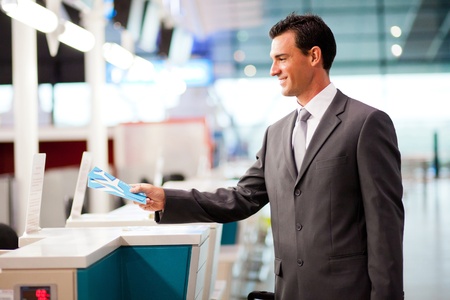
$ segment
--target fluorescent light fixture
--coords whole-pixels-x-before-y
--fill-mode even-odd
[[[139,40],[139,44],[142,49],[149,52],[153,52],[157,50],[157,44],[158,34],[160,30],[161,17],[162,12],[159,4],[154,1],[150,1],[147,6],[145,13],[145,17],[142,23],[142,28],[140,34],[136,40]],[[142,11],[136,11],[132,13],[134,14],[138,13],[142,16]],[[133,22],[135,21],[129,19],[129,23]],[[130,18],[132,12],[130,10]]]
[[[176,65],[181,65],[186,63],[190,59],[194,42],[193,34],[180,27],[174,29],[169,49],[168,58],[170,62]]]
[[[57,28],[58,24],[58,19],[55,13],[40,5],[39,5],[32,1],[28,0],[1,0],[1,6],[2,10],[10,17],[27,25],[39,31],[46,33],[52,32]]]
[[[63,43],[82,52],[87,52],[91,50],[94,46],[95,42],[95,38],[93,34],[89,31],[69,21],[62,21],[62,33],[58,36],[58,40]]]
[[[165,69],[160,71],[156,80],[156,84],[165,94],[175,96],[180,96],[186,91],[187,87],[186,83],[177,71],[179,69],[173,68],[175,69],[169,70]]]
[[[7,12],[15,9],[16,7],[17,9],[18,4],[17,0],[1,0],[1,7],[3,11]]]
[[[103,46],[103,55],[106,61],[119,68],[125,70],[129,69],[132,65],[134,61],[134,55],[129,51],[123,47],[115,43],[105,43]]]
[[[141,57],[137,56],[135,56],[133,64],[130,68],[127,73],[126,79],[131,82],[135,81],[139,82],[140,81],[154,81],[156,76],[156,71],[152,62]]]

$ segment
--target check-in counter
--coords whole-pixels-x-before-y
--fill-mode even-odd
[[[43,294],[47,299],[82,300],[115,299],[201,299],[206,273],[206,263],[208,252],[209,226],[202,225],[164,226],[153,226],[80,228],[48,228],[20,237],[20,248],[0,254],[0,295],[5,299],[30,299],[29,295]]]
[[[154,220],[154,213],[143,210],[137,204],[129,203],[117,209],[105,214],[96,214],[90,213],[82,214],[75,218],[72,217],[67,220],[66,227],[70,228],[83,227],[112,227],[121,226],[126,228],[132,226],[160,226]],[[223,224],[214,223],[199,223],[198,225],[203,225],[208,226],[210,230],[208,242],[208,252],[206,264],[206,273],[202,300],[210,300],[211,296],[215,289],[215,284],[220,250]],[[184,225],[164,225],[167,226],[186,226]]]

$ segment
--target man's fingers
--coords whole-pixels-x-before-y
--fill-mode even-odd
[[[141,192],[142,190],[142,185],[140,184],[132,184],[131,187],[130,192],[135,193]]]

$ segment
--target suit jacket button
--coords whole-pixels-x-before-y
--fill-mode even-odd
[[[302,226],[303,228],[302,224],[298,223],[296,225],[297,232],[298,231],[302,230]]]
[[[301,191],[297,189],[297,191],[296,189],[294,194],[296,195],[294,196],[300,196],[301,195]]]
[[[303,262],[304,264],[303,260],[299,259],[297,259],[297,264],[299,267],[303,266]]]

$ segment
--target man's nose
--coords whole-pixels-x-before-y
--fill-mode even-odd
[[[270,70],[270,74],[271,76],[275,76],[279,74],[279,70],[276,65],[277,64],[273,63]]]

